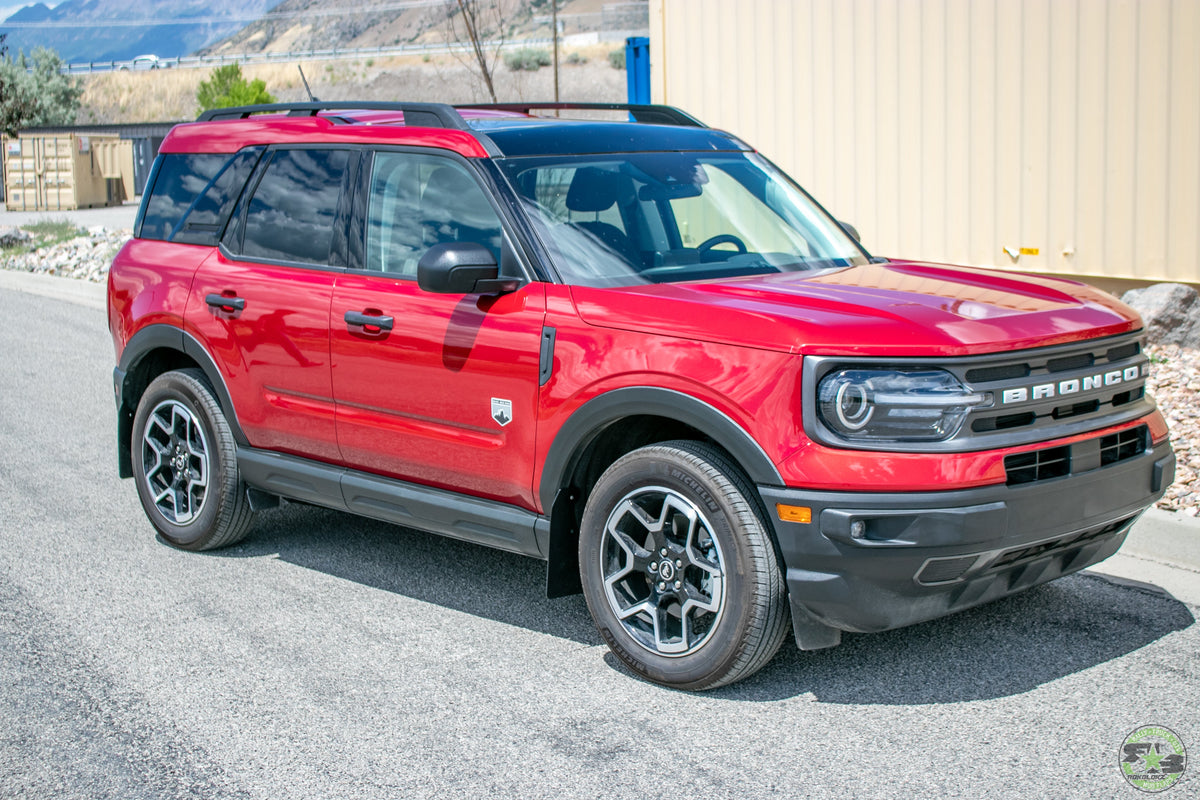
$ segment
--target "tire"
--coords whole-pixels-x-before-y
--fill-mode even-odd
[[[167,372],[155,379],[140,399],[133,426],[132,450],[135,484],[146,515],[165,541],[180,549],[195,551],[217,549],[242,540],[248,532],[253,517],[236,461],[236,445],[229,426],[204,374],[196,368]]]
[[[789,629],[785,586],[773,541],[759,512],[752,486],[737,467],[719,450],[697,442],[676,441],[640,448],[618,459],[603,473],[588,499],[582,521],[579,549],[580,572],[587,604],[599,631],[614,654],[633,672],[651,681],[678,689],[705,690],[726,685],[756,673],[776,654]]]

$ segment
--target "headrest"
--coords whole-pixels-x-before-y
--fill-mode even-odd
[[[580,167],[575,172],[566,197],[566,205],[569,211],[584,212],[598,212],[610,208],[617,200],[620,184],[620,174],[614,171],[593,167]]]
[[[444,166],[435,170],[428,179],[422,195],[422,208],[427,218],[442,221],[454,219],[459,223],[481,228],[498,227],[495,213],[483,193],[470,177],[454,167]]]

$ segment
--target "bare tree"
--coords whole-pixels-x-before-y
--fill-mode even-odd
[[[446,0],[446,43],[467,42],[470,46],[472,58],[459,59],[481,78],[492,102],[498,102],[493,80],[493,76],[500,59],[501,50],[505,41],[505,22],[500,0]]]

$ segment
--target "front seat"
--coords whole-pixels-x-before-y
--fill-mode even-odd
[[[568,210],[572,212],[597,214],[612,207],[620,195],[622,176],[617,172],[594,167],[581,167],[575,171],[565,201]],[[627,235],[619,227],[596,219],[589,221],[573,221],[571,225],[585,232],[593,239],[628,263],[640,268],[644,265],[642,256]]]
[[[474,242],[490,249],[499,263],[500,258],[501,234],[499,219],[483,192],[471,178],[456,167],[444,166],[436,169],[430,176],[421,194],[421,215],[425,230],[425,245],[430,246],[453,242]]]

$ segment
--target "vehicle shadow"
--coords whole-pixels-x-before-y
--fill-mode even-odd
[[[1191,626],[1195,621],[1187,606],[1155,587],[1120,584],[1093,573],[1083,572],[944,618],[896,630],[872,634],[845,634],[841,646],[823,651],[802,652],[785,644],[776,659],[757,675],[719,692],[729,699],[769,701],[796,694],[790,686],[810,693],[821,703],[915,705],[991,699],[1024,693],[1049,682],[1127,655],[1171,633]]]
[[[545,597],[545,561],[328,509],[287,502],[280,508],[258,515],[251,536],[238,546],[211,552],[212,557],[258,557],[272,554],[291,564],[447,608],[589,645],[602,644],[581,595],[551,600]]]
[[[822,703],[914,705],[990,699],[1018,694],[1130,653],[1195,622],[1187,606],[1155,588],[1118,583],[1091,573],[1082,573],[949,617],[881,634],[846,634],[839,648],[801,653],[789,637],[774,660],[755,676],[707,695],[718,700],[770,702],[810,693]],[[276,556],[286,562],[385,591],[587,645],[601,644],[581,595],[551,600],[544,597],[544,563],[538,560],[330,510],[287,503],[280,509],[260,515],[253,535],[243,544],[211,554],[220,557]],[[604,657],[612,669],[625,669],[608,653]]]

